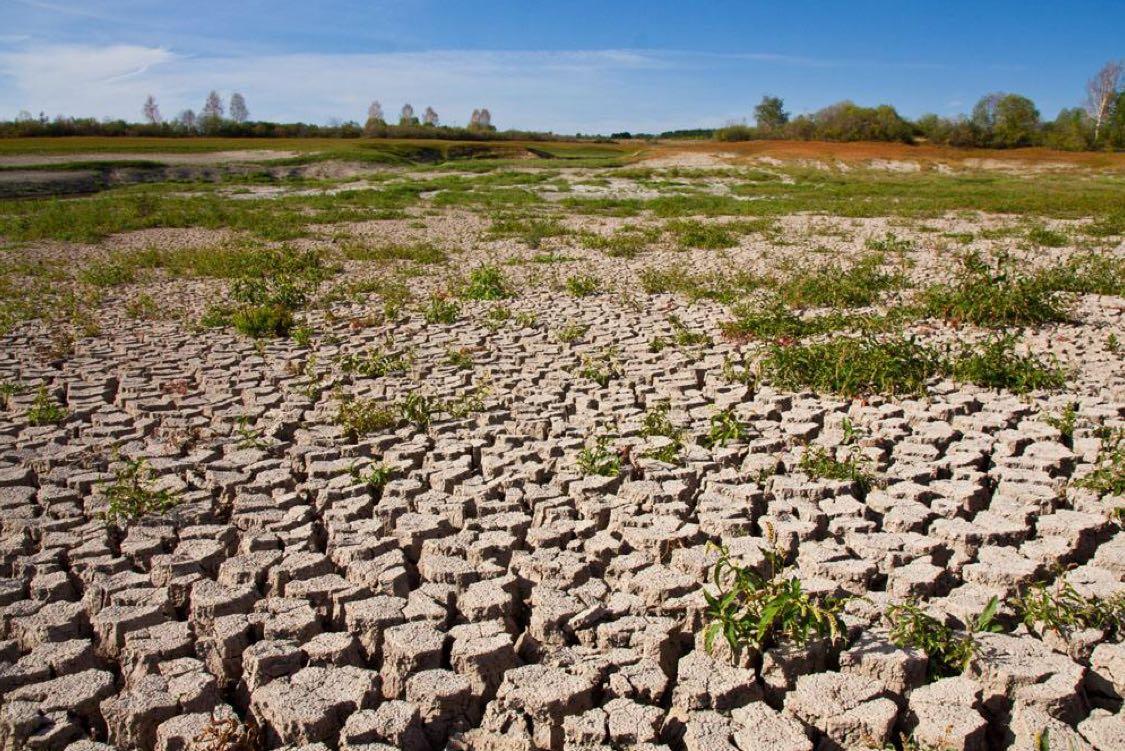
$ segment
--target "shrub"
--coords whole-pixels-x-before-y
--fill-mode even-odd
[[[704,631],[704,648],[712,652],[715,638],[722,635],[735,655],[748,648],[760,651],[784,642],[802,646],[813,638],[827,638],[834,642],[845,635],[840,614],[848,599],[813,595],[804,591],[798,578],[785,576],[778,552],[766,552],[766,575],[732,561],[727,547],[719,547],[719,557],[710,576],[716,593],[703,589],[706,605],[704,616],[709,622]]]
[[[1041,272],[1039,278],[1044,286],[1051,290],[1071,293],[1125,296],[1125,260],[1108,254],[1089,253],[1072,256],[1064,263]]]
[[[1069,239],[1065,234],[1043,227],[1034,227],[1028,231],[1027,238],[1030,242],[1038,246],[1045,247],[1062,247],[1068,244]]]
[[[780,299],[794,307],[861,307],[877,303],[882,292],[902,285],[902,275],[886,273],[882,268],[882,257],[872,253],[847,268],[832,264],[810,269],[799,269],[787,279],[783,280],[777,290]]]
[[[343,373],[355,373],[368,377],[377,377],[405,373],[411,365],[411,359],[407,356],[400,354],[392,354],[380,349],[370,349],[361,353],[344,355],[338,360]]]
[[[104,516],[107,521],[114,522],[121,520],[128,522],[147,515],[164,513],[178,503],[178,497],[167,489],[154,489],[152,473],[146,462],[142,460],[125,461],[122,467],[116,471],[114,482],[102,485],[102,493],[108,503]]]
[[[1068,319],[1057,295],[1041,277],[1023,275],[1012,269],[1006,258],[1000,257],[995,270],[976,253],[964,257],[959,279],[952,285],[938,285],[926,290],[922,297],[923,308],[926,314],[956,323],[964,323],[997,328],[1009,326],[1035,325]]]
[[[722,447],[731,442],[744,439],[748,434],[748,428],[737,417],[732,407],[719,411],[710,418],[708,434],[703,442],[710,447]]]
[[[399,419],[395,410],[384,402],[371,399],[354,399],[340,403],[335,420],[344,430],[351,440],[356,440],[360,437],[372,433],[393,428],[398,425]]]
[[[721,224],[707,223],[696,220],[674,220],[667,223],[666,227],[674,236],[678,245],[686,249],[721,249],[733,247],[738,244],[738,236]]]

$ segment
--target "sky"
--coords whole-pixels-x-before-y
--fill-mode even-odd
[[[473,108],[489,107],[497,127],[573,133],[649,132],[718,125],[752,118],[753,107],[765,93],[781,96],[792,114],[810,112],[845,98],[863,105],[892,104],[905,116],[966,113],[982,94],[1008,90],[1032,97],[1046,119],[1083,101],[1085,83],[1107,59],[1125,58],[1125,0],[905,0],[684,2],[616,0],[522,1],[480,0],[192,0],[0,0],[0,120],[20,112],[140,119],[143,100],[151,93],[168,119],[187,107],[199,111],[209,90],[245,95],[252,119],[325,123],[334,119],[364,121],[368,104],[376,98],[390,115],[408,101],[419,112],[432,105],[444,124],[465,124]]]

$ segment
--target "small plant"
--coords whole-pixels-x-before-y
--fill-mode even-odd
[[[1125,494],[1125,429],[1109,432],[1104,431],[1101,437],[1102,443],[1095,469],[1075,482],[1076,486],[1092,491],[1100,497]]]
[[[978,643],[972,632],[989,632],[998,630],[994,618],[999,607],[998,598],[993,597],[971,625],[971,633],[959,633],[925,612],[914,602],[892,604],[885,613],[890,624],[890,640],[901,648],[911,647],[922,650],[928,657],[928,674],[931,680],[957,675],[963,672],[976,653]]]
[[[578,374],[583,377],[593,381],[603,388],[608,386],[609,382],[622,376],[622,371],[614,353],[608,349],[595,356],[584,356]]]
[[[368,434],[397,427],[399,418],[395,410],[383,402],[372,399],[353,399],[341,403],[338,408],[335,420],[345,431],[352,440]]]
[[[453,324],[460,315],[460,305],[446,295],[436,294],[431,297],[429,304],[422,315],[428,324]]]
[[[461,290],[460,296],[466,299],[477,300],[498,300],[510,298],[515,296],[510,283],[500,268],[492,265],[482,265],[470,271],[468,279]]]
[[[192,740],[190,746],[199,751],[255,751],[261,748],[261,737],[256,725],[250,717],[245,727],[232,713],[222,717],[213,709],[208,723]]]
[[[670,404],[666,401],[662,401],[646,412],[640,433],[644,438],[662,437],[667,438],[670,442],[658,448],[651,449],[644,454],[645,457],[652,458],[670,464],[676,463],[679,453],[683,446],[682,439],[682,431],[674,426],[669,418]]]
[[[526,312],[522,311],[515,314],[515,322],[520,326],[533,328],[538,325],[538,318],[536,314],[532,312]]]
[[[872,238],[868,239],[865,244],[868,249],[882,253],[890,253],[900,255],[913,250],[916,247],[914,241],[907,238],[899,238],[894,234],[888,232],[882,239]]]
[[[474,361],[470,350],[463,348],[456,349],[451,348],[446,351],[445,362],[459,369],[466,370],[472,369],[474,365]]]
[[[1041,582],[1024,589],[1011,601],[1018,617],[1033,634],[1051,631],[1065,637],[1074,631],[1090,628],[1104,630],[1110,638],[1125,631],[1125,593],[1119,593],[1108,599],[1083,596],[1060,575],[1054,586]]]
[[[585,475],[594,475],[608,477],[615,477],[620,474],[622,466],[621,455],[612,448],[613,436],[603,435],[595,438],[593,444],[585,446],[579,453],[576,461],[579,471]]]
[[[262,431],[251,427],[248,417],[244,416],[239,416],[236,428],[236,431],[240,437],[238,448],[243,449],[262,448],[267,444],[261,439]]]
[[[561,327],[556,333],[556,337],[560,343],[568,344],[576,342],[584,336],[589,327],[586,325],[574,323],[568,323]]]
[[[845,480],[853,482],[859,489],[861,496],[865,496],[874,484],[874,476],[866,467],[865,457],[853,450],[843,459],[838,459],[823,447],[806,448],[799,461],[797,468],[813,479],[824,479]]]
[[[780,283],[777,289],[778,298],[790,306],[800,308],[823,307],[860,307],[876,304],[884,291],[899,287],[904,283],[901,274],[889,273],[883,270],[883,258],[878,254],[868,254],[850,266],[844,267],[834,264],[811,268],[798,268],[791,276]]]
[[[165,513],[179,502],[177,496],[167,489],[154,489],[152,472],[144,460],[128,460],[115,472],[115,481],[102,485],[102,493],[108,503],[104,516],[107,521],[112,522],[123,520],[127,523],[143,516]]]
[[[1076,427],[1078,415],[1078,402],[1069,402],[1058,415],[1047,415],[1043,418],[1047,424],[1059,430],[1063,443],[1069,446],[1072,445],[1074,433]]]
[[[433,397],[413,391],[406,395],[398,405],[398,412],[401,418],[406,421],[420,427],[428,426],[432,420],[434,414],[441,411],[442,405]]]
[[[727,547],[718,547],[719,557],[710,576],[718,594],[703,589],[706,605],[704,616],[709,622],[704,632],[704,648],[711,653],[716,637],[723,636],[736,656],[748,647],[760,651],[784,642],[802,646],[815,638],[827,638],[833,642],[843,638],[844,632],[841,614],[848,598],[822,597],[805,592],[798,577],[786,577],[782,564],[782,556],[776,551],[766,552],[766,571],[764,575],[748,567],[741,566],[732,560]]]
[[[1062,247],[1068,244],[1069,239],[1065,234],[1043,227],[1034,227],[1027,232],[1027,239],[1035,245],[1043,247]]]
[[[159,306],[151,295],[147,293],[142,293],[132,297],[126,302],[125,307],[126,314],[131,318],[137,320],[156,320],[162,318],[162,312]]]
[[[708,447],[722,447],[733,441],[740,441],[748,435],[748,428],[737,418],[733,407],[719,411],[710,418],[709,430],[704,442]]]
[[[239,332],[254,339],[259,339],[273,337],[283,338],[288,336],[295,325],[295,320],[289,308],[279,305],[260,305],[256,306],[242,306],[229,314],[229,323]]]
[[[669,315],[668,320],[674,331],[674,339],[677,345],[684,348],[706,346],[710,345],[712,341],[710,337],[703,333],[690,330],[677,315]]]
[[[595,276],[587,274],[577,274],[568,277],[565,284],[568,293],[575,297],[585,297],[594,295],[600,292],[602,287],[599,279]]]
[[[720,224],[712,223],[708,224],[697,220],[674,220],[667,223],[666,227],[674,236],[678,245],[685,249],[721,249],[733,247],[738,244],[738,238],[736,234]]]
[[[381,349],[372,349],[358,354],[348,354],[340,357],[339,362],[341,369],[344,373],[354,373],[367,377],[378,377],[406,373],[412,364],[411,356],[400,354],[392,354]]]
[[[0,408],[7,410],[10,406],[12,397],[20,395],[27,391],[27,387],[20,384],[7,381],[0,381]]]
[[[382,463],[374,464],[369,465],[365,470],[361,470],[358,465],[353,463],[350,469],[350,473],[354,480],[368,486],[372,491],[376,491],[380,490],[389,482],[393,475],[393,469],[387,465]]]
[[[33,402],[26,414],[26,418],[29,425],[37,427],[41,426],[62,424],[69,412],[48,393],[46,386],[40,386]]]

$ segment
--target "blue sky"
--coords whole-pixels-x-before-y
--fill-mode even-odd
[[[167,118],[188,107],[198,110],[209,90],[244,93],[254,118],[324,122],[332,118],[362,120],[368,103],[376,98],[392,113],[408,100],[419,111],[429,104],[448,123],[464,123],[474,107],[489,106],[497,126],[574,132],[601,132],[713,126],[751,116],[753,106],[765,92],[782,96],[791,112],[809,112],[846,97],[863,104],[892,103],[907,117],[931,111],[948,115],[968,111],[979,96],[990,91],[1015,91],[1033,98],[1046,118],[1082,102],[1084,83],[1107,59],[1125,57],[1125,0],[886,2],[685,2],[614,0],[558,2],[391,0],[271,0],[156,2],[152,0],[0,0],[0,117],[12,117],[19,111],[139,119],[141,102],[151,92]]]

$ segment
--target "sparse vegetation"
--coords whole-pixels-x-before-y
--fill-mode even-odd
[[[1063,576],[1059,576],[1054,585],[1041,582],[1021,590],[1012,602],[1016,615],[1032,633],[1051,631],[1066,638],[1074,631],[1092,628],[1104,631],[1111,638],[1118,634],[1125,633],[1125,593],[1120,593],[1108,599],[1082,596]]]
[[[823,447],[807,447],[799,461],[797,468],[812,478],[821,479],[847,480],[854,483],[863,497],[875,483],[875,477],[869,468],[869,464],[859,452],[853,450],[848,452],[840,459]]]
[[[1093,470],[1075,481],[1075,485],[1093,492],[1100,497],[1111,495],[1125,495],[1125,430],[1119,429],[1104,435],[1097,462]]]
[[[889,623],[891,641],[900,647],[912,647],[925,653],[928,659],[928,673],[931,680],[959,674],[963,672],[977,652],[978,642],[972,632],[990,632],[1000,630],[994,620],[999,608],[998,598],[993,597],[982,612],[975,618],[968,633],[958,632],[926,612],[914,602],[897,603],[887,607],[886,616]]]
[[[107,504],[104,517],[107,521],[128,523],[144,516],[165,513],[176,505],[179,500],[176,494],[165,488],[157,488],[150,466],[143,460],[124,460],[122,465],[115,473],[114,481],[101,486],[101,493]]]
[[[61,424],[67,417],[68,411],[51,396],[45,386],[40,386],[33,402],[27,412],[26,417],[28,424],[35,427]]]
[[[608,435],[596,436],[593,441],[588,443],[579,453],[576,460],[577,467],[582,474],[609,477],[616,477],[621,473],[622,461],[620,453],[613,449],[613,437]]]
[[[463,285],[460,290],[460,296],[466,299],[475,300],[501,300],[516,296],[510,282],[499,267],[492,265],[482,265],[470,271],[467,281]]]
[[[944,319],[955,324],[970,324],[993,328],[1033,325],[1067,320],[1067,313],[1057,294],[1043,278],[1018,272],[1008,258],[1001,256],[991,265],[977,253],[963,257],[961,273],[954,283],[934,286],[924,292],[922,305],[927,315]]]
[[[796,390],[809,388],[815,391],[853,397],[869,394],[920,394],[924,392],[928,381],[942,371],[942,358],[933,350],[910,338],[898,337],[879,339],[840,336],[825,342],[788,345],[772,344],[761,363],[762,375],[781,388]]]

